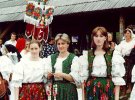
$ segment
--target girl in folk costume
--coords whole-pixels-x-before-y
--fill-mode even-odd
[[[45,62],[43,62],[43,60],[39,57],[40,47],[40,43],[37,41],[31,41],[30,44],[30,53],[31,53],[29,57],[27,58],[22,58],[20,62],[14,67],[16,67],[13,74],[12,79],[13,82],[15,87],[16,87],[16,99],[14,100],[42,100],[46,100],[46,96],[43,80],[45,78],[43,78],[46,73],[45,70],[46,72],[45,66]],[[19,94],[18,91],[18,87],[19,89]]]
[[[117,65],[113,63],[112,62],[114,58],[112,60],[113,51],[108,49],[107,32],[107,30],[103,27],[96,27],[92,32],[92,49],[88,51],[83,52],[83,54],[84,55],[80,56],[79,61],[81,68],[80,77],[81,75],[81,82],[83,83],[85,91],[84,98],[86,98],[86,100],[120,100],[118,99],[119,95],[119,91],[115,91],[115,86],[120,85],[124,85],[125,83],[124,79],[122,78],[124,75],[125,69],[124,71],[124,66],[122,61],[117,63]],[[119,55],[118,57],[120,58]],[[120,88],[116,89],[117,90]]]
[[[12,85],[11,79],[15,64],[18,63],[19,59],[20,61],[21,56],[17,50],[14,46],[9,44],[10,45],[7,45],[3,46],[2,50],[3,48],[3,56],[0,57],[0,62],[1,60],[0,67],[1,65],[0,71],[2,71],[2,75],[4,78],[5,79],[9,82],[9,86],[11,93],[10,97],[9,95],[9,100],[15,100],[14,93],[14,89]],[[7,98],[6,100],[8,100]]]
[[[134,47],[135,43],[135,38],[134,40],[135,37],[132,30],[128,28],[126,30],[125,28],[124,35],[124,40],[122,41],[121,42],[116,48],[117,51],[121,54],[125,61],[124,65],[126,70],[126,74],[124,78],[126,82],[126,86],[123,86],[122,88],[122,93],[123,91],[122,96],[123,94],[122,98],[124,95],[124,98],[126,93],[130,93],[132,88],[131,79],[131,75],[132,67],[133,67],[131,63],[132,60],[130,56],[131,51]]]
[[[56,43],[59,53],[57,53],[53,54],[46,59],[48,64],[47,63],[48,68],[49,69],[47,70],[51,72],[48,72],[48,78],[50,79],[51,78],[54,76],[54,84],[52,84],[57,86],[57,93],[56,98],[54,95],[54,99],[59,100],[78,100],[78,96],[76,87],[76,83],[77,85],[79,81],[79,73],[78,75],[79,70],[78,57],[68,51],[69,46],[70,42],[68,35],[64,33],[65,34],[57,34],[57,36],[55,38]],[[52,98],[51,100],[53,100]]]

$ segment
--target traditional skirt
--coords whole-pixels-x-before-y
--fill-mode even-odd
[[[126,56],[124,57],[125,61],[124,66],[125,64],[126,73],[124,77],[124,78],[126,82],[126,84],[129,83],[131,83],[131,77],[133,66],[131,65],[131,61],[130,56]]]
[[[97,77],[94,78],[94,77],[90,78],[89,78],[86,83],[86,89],[85,87],[86,91],[86,100],[114,100],[114,87],[115,87],[113,82],[112,82],[111,78]]]
[[[78,100],[78,97],[77,88],[75,84],[68,82],[61,81],[57,81],[53,84],[57,84],[58,92],[56,93],[58,93],[56,97],[56,100]]]
[[[19,90],[19,100],[47,100],[46,91],[45,92],[45,87],[44,83],[23,83],[21,88]]]

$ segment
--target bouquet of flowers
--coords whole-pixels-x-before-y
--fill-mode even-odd
[[[26,15],[31,16],[32,16],[33,12],[35,7],[33,3],[29,3],[26,7]]]

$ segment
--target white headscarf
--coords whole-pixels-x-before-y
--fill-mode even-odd
[[[125,30],[130,31],[131,35],[131,38],[134,39],[135,39],[135,35],[131,29],[129,28],[128,28]],[[123,37],[123,40],[125,40],[125,37]]]

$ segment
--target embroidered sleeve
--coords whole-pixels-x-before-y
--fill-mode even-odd
[[[5,80],[9,81],[10,73],[12,73],[12,69],[14,65],[13,65],[11,61],[7,56],[4,56],[0,58],[1,63],[0,64],[0,70],[4,79],[7,79]]]
[[[12,81],[13,84],[12,85],[16,87],[21,87],[22,86],[23,78],[23,71],[24,69],[23,68],[27,66],[25,66],[23,61],[20,61],[20,62],[16,64],[13,70]]]
[[[124,58],[123,58],[120,50],[122,50],[118,47],[120,46],[117,46],[114,51],[112,61],[112,73],[111,71],[112,77],[112,81],[113,81],[115,85],[125,85],[125,82],[123,78],[121,78],[125,75],[125,71],[124,62],[125,62]]]
[[[51,60],[51,56],[47,56],[49,57],[43,59],[43,61],[45,64],[44,63],[45,67],[45,73],[44,74],[47,79],[47,76],[48,72],[52,72]]]
[[[80,79],[79,74],[79,68],[78,57],[74,57],[72,63],[71,68],[71,72],[69,73],[73,78],[76,84],[78,85],[80,82],[80,81],[79,77]]]
[[[88,51],[83,51],[83,55],[79,57],[79,63],[80,69],[79,67],[80,70],[79,71],[81,83],[82,83],[87,80],[88,76],[88,71],[89,73],[88,68]]]

